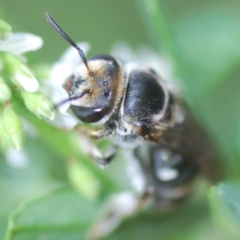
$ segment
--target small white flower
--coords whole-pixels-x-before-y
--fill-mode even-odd
[[[59,60],[55,63],[53,65],[50,76],[50,80],[44,82],[40,90],[46,96],[51,100],[53,104],[57,104],[64,100],[68,99],[70,97],[66,91],[62,86],[68,77],[70,77],[81,63],[82,61],[76,49],[70,46],[62,55]],[[62,128],[71,129],[77,124],[78,120],[74,117],[66,112],[70,105],[70,102],[67,102],[58,107],[59,112],[56,112],[55,119],[51,123],[58,127]],[[90,48],[90,45],[87,43],[78,43],[77,45],[82,49],[85,55],[86,55]]]
[[[11,167],[16,168],[24,168],[28,166],[29,160],[29,159],[25,151],[23,150],[19,151],[15,149],[9,149],[6,153],[6,158],[7,162]]]
[[[62,86],[68,77],[71,76],[76,69],[82,62],[81,58],[75,48],[71,46],[65,51],[57,62],[53,64],[53,67],[51,71],[51,75],[50,78],[52,83],[59,86]],[[90,48],[89,44],[85,42],[77,43],[77,45],[81,48],[86,56]]]
[[[173,63],[169,57],[165,55],[160,53],[160,54],[148,46],[143,46],[139,47],[136,51],[133,51],[129,45],[127,43],[123,42],[119,42],[114,45],[112,49],[111,54],[126,63],[131,63],[137,66],[142,67],[148,67],[154,70],[163,80],[167,82],[168,86],[173,90],[178,91],[179,87],[177,83],[179,82],[176,78],[174,74],[174,67]]]
[[[30,51],[35,51],[39,49],[43,44],[43,39],[38,36],[28,33],[14,33],[7,38],[3,40],[0,40],[0,51],[4,51],[9,52],[15,55],[19,56],[24,53]]]

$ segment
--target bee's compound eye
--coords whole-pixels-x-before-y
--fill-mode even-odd
[[[108,109],[106,108],[99,108],[101,107],[92,108],[79,106],[71,105],[71,108],[74,114],[83,122],[88,123],[92,123],[100,121],[106,114],[108,111]]]

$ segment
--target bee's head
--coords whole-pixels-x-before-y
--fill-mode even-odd
[[[76,99],[71,101],[71,108],[75,115],[81,120],[85,122],[97,122],[105,118],[106,116],[106,120],[113,111],[120,100],[122,95],[122,89],[124,82],[123,74],[121,68],[117,62],[112,56],[103,55],[92,58],[88,62],[90,73],[83,64],[78,67],[75,72],[65,83],[64,87],[69,94],[70,99]]]
[[[58,106],[67,102],[71,101],[71,108],[73,112],[81,121],[89,123],[97,122],[101,121],[103,123],[107,121],[116,108],[116,107],[120,101],[123,91],[124,85],[124,77],[121,68],[117,62],[113,57],[106,55],[97,56],[87,61],[83,52],[76,44],[59,26],[47,12],[45,16],[50,23],[71,45],[77,49],[83,61],[83,63],[76,70],[72,76],[67,79],[64,85],[65,90],[69,93],[69,98],[64,100],[56,105]]]

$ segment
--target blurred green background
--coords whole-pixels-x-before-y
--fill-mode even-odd
[[[238,183],[240,175],[240,0],[220,0],[204,1],[188,0],[137,1],[117,0],[84,0],[80,1],[46,0],[37,1],[27,0],[1,0],[0,5],[0,17],[11,24],[14,32],[29,32],[41,36],[45,45],[37,52],[28,53],[29,65],[35,67],[44,63],[50,66],[52,62],[56,61],[68,45],[49,25],[44,18],[44,12],[49,12],[75,41],[87,41],[92,45],[90,56],[101,53],[108,53],[114,43],[123,40],[127,42],[134,48],[142,44],[147,44],[159,52],[168,53],[176,67],[176,74],[183,89],[183,94],[198,118],[204,123],[207,130],[217,145],[228,180],[209,190],[200,180],[200,190],[189,203],[175,213],[165,216],[146,212],[128,220],[112,235],[106,239],[120,240],[125,238],[136,239],[168,240],[189,239],[199,240],[206,239],[235,240],[240,239],[239,230],[240,219],[239,206],[240,199],[239,195],[240,187]],[[10,219],[14,222],[9,239],[81,239],[105,200],[114,192],[129,189],[121,161],[114,161],[105,172],[88,163],[88,159],[76,150],[77,146],[75,135],[57,130],[28,113],[21,107],[16,107],[16,111],[30,122],[41,134],[27,136],[24,150],[28,156],[26,166],[14,167],[6,160],[2,152],[0,164],[0,237],[5,235],[9,215],[15,211],[21,202],[36,199],[17,211]],[[80,170],[85,168],[95,175],[101,184],[103,195],[97,202],[90,202],[68,187],[82,179],[73,180],[73,166]],[[75,162],[72,166],[66,158],[68,156],[82,159],[81,165]],[[53,195],[44,195],[52,190],[61,187],[66,187]]]
[[[45,19],[44,13],[49,12],[54,18],[69,34],[75,41],[86,41],[90,43],[92,47],[91,55],[96,54],[109,52],[113,44],[120,40],[125,40],[135,46],[139,43],[146,43],[151,41],[148,35],[136,3],[133,1],[113,1],[107,0],[99,1],[77,1],[71,0],[67,2],[63,1],[34,1],[29,0],[17,1],[12,0],[8,1],[2,1],[1,5],[3,18],[14,26],[15,31],[27,31],[43,37],[44,41],[44,47],[38,52],[41,52],[41,59],[53,62],[57,59],[63,51],[68,45],[48,24]]]

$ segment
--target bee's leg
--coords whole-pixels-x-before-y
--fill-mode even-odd
[[[81,146],[85,152],[91,156],[97,164],[98,164],[102,167],[104,167],[110,163],[115,156],[115,155],[117,151],[118,150],[116,146],[113,146],[104,153],[101,152],[98,147],[94,144],[92,140],[96,139],[95,140],[110,136],[112,134],[112,130],[109,128],[105,128],[97,130],[91,130],[85,127],[81,126],[77,126],[76,128],[77,132],[81,135],[80,143],[81,141]]]
[[[104,167],[106,166],[112,161],[116,154],[118,148],[115,146],[113,146],[107,150],[107,152],[103,154],[94,144],[92,147],[92,151],[91,155],[96,162],[102,167]]]
[[[161,212],[169,212],[175,209],[180,206],[183,201],[189,196],[193,188],[194,181],[195,177],[198,172],[197,166],[195,164],[192,160],[191,156],[178,152],[176,152],[168,148],[164,148],[157,145],[149,145],[149,151],[148,162],[144,156],[146,153],[146,149],[142,148],[137,148],[134,153],[141,165],[148,183],[154,186],[154,193],[155,207]]]
[[[140,197],[136,197],[133,193],[127,192],[117,194],[111,197],[105,206],[101,211],[95,223],[90,230],[88,234],[88,239],[98,239],[109,234],[118,227],[123,220],[132,215],[136,213],[146,205],[152,196],[152,189],[148,188]]]
[[[111,136],[113,134],[113,130],[112,129],[108,127],[108,128],[106,127],[101,129],[93,130],[83,126],[79,125],[78,124],[75,128],[75,130],[80,134],[78,135],[82,135],[91,139],[95,139],[95,140]]]

